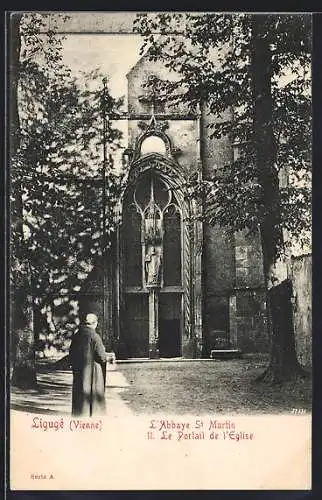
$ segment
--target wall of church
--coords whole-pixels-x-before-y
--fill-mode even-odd
[[[202,113],[203,129],[204,151],[203,174],[205,178],[211,177],[214,171],[216,171],[228,168],[232,161],[233,157],[233,150],[231,142],[228,137],[217,138],[211,137],[212,129],[209,125],[220,120],[224,121],[228,120],[232,117],[230,110],[228,110],[219,118],[210,113],[209,112],[208,108],[204,108]]]
[[[140,96],[144,95],[146,91],[144,85],[152,75],[157,77],[162,80],[175,80],[176,79],[174,74],[170,74],[167,68],[159,61],[151,62],[143,57],[138,62],[127,75],[128,81],[128,111],[130,115],[134,115],[143,113],[149,116],[151,115],[151,104],[140,102]],[[171,106],[170,102],[165,102],[164,105],[163,113],[167,114],[190,115],[187,104],[179,103]]]
[[[187,173],[188,176],[196,169],[197,163],[198,145],[197,141],[198,135],[198,130],[196,120],[170,120],[172,119],[168,120],[167,119],[168,127],[165,132],[171,140],[172,146],[179,149],[177,156],[177,160]],[[129,120],[129,147],[134,148],[136,143],[136,141],[143,131],[138,124],[143,120],[136,119],[138,120]],[[148,124],[149,120],[147,119],[143,121]]]
[[[239,288],[252,287],[256,288],[264,285],[261,245],[259,233],[250,235],[245,232],[247,231],[236,232],[234,236],[235,244],[236,279],[235,287]]]
[[[248,352],[252,353],[257,352],[269,352],[270,345],[267,328],[265,294],[264,290],[248,289],[243,290],[236,290],[236,314],[237,346],[244,352]]]
[[[198,140],[199,136],[197,119],[189,111],[188,106],[183,104],[169,105],[169,103],[160,106],[156,104],[155,115],[157,118],[166,120],[168,127],[165,132],[169,137],[174,148],[179,148],[177,155],[177,160],[189,175],[196,169],[199,150],[199,144]],[[147,125],[151,115],[152,107],[150,103],[142,102],[139,97],[147,93],[143,86],[150,76],[154,75],[161,79],[167,79],[171,78],[167,69],[159,62],[151,62],[144,58],[142,58],[127,75],[128,81],[128,109],[130,117],[129,122],[129,146],[133,148],[137,139],[143,133],[138,123],[143,120]]]
[[[269,342],[267,330],[264,282],[261,247],[259,234],[249,235],[244,231],[235,233],[235,251],[236,273],[235,289],[236,291],[236,317],[237,339],[239,347],[246,352],[267,352],[269,349]]]
[[[266,330],[262,267],[260,242],[258,236],[248,237],[243,233],[234,234],[222,228],[205,225],[203,241],[203,339],[205,346],[204,352],[206,356],[213,340],[222,338],[240,348],[245,352],[267,351],[269,347]],[[163,109],[156,108],[156,117],[167,119],[168,127],[165,132],[169,137],[174,147],[179,149],[177,160],[189,176],[197,168],[200,155],[200,124],[202,126],[203,162],[202,168],[204,178],[211,177],[215,170],[224,170],[229,167],[233,159],[233,147],[228,137],[219,139],[211,138],[211,129],[207,126],[217,118],[209,114],[209,109],[203,109],[200,123],[198,117],[189,116],[188,107],[182,104],[172,108],[166,104]],[[128,104],[130,117],[129,124],[129,147],[134,147],[137,139],[143,131],[138,122],[144,120],[146,124],[151,116],[151,104],[142,102],[139,97],[146,93],[143,84],[152,73],[162,79],[169,78],[169,73],[160,62],[151,62],[142,57],[127,76],[129,88]],[[231,117],[231,112],[227,111],[219,119],[226,120]]]
[[[205,273],[204,278],[205,296],[219,295],[228,292],[234,287],[235,279],[235,266],[234,243],[234,239],[233,234],[221,228],[205,225],[204,230],[204,253],[203,253]]]
[[[234,347],[238,347],[245,352],[265,352],[270,348],[267,334],[265,300],[263,285],[262,255],[259,235],[247,236],[245,232],[241,232],[233,234],[223,228],[204,226],[204,259],[205,321],[205,339],[226,337]],[[227,137],[216,139],[210,137],[211,129],[206,127],[216,119],[206,108],[203,115],[204,162],[203,173],[205,178],[211,177],[216,170],[223,171],[230,166],[233,158],[233,146]],[[220,119],[225,120],[230,118],[231,114],[228,110]]]
[[[180,150],[177,159],[180,164],[184,168],[188,176],[197,169],[198,149],[198,130],[196,120],[183,120],[177,121],[173,120],[169,120],[169,128],[165,131],[170,138],[174,147],[178,147]]]

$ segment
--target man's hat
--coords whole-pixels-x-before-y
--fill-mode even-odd
[[[93,326],[94,325],[98,322],[98,318],[97,318],[96,314],[92,313],[90,313],[86,315],[85,321],[85,325],[89,326]]]

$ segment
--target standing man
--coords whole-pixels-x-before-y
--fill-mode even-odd
[[[73,374],[72,405],[72,414],[90,417],[94,415],[101,415],[105,413],[105,385],[104,374],[108,357],[101,338],[96,331],[98,320],[95,314],[91,313],[86,316],[84,323],[73,336],[69,353]]]

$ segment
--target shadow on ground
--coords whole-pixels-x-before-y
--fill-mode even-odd
[[[226,414],[272,414],[291,413],[293,409],[311,410],[311,379],[295,381],[276,386],[255,383],[256,378],[266,367],[268,359],[260,356],[237,360],[214,361],[206,360],[195,360],[188,362],[163,360],[162,362],[152,361],[141,363],[121,363],[111,366],[108,375],[108,385],[106,389],[106,397],[108,413],[116,417],[126,414],[170,414],[181,415],[186,414],[201,415],[217,413]],[[40,413],[70,415],[71,409],[72,371],[57,369],[43,365],[37,373],[38,390],[27,391],[11,387],[11,409],[33,413]]]
[[[61,364],[51,363],[41,363],[37,368],[37,382],[38,386],[36,390],[28,390],[11,387],[10,406],[12,410],[31,413],[65,415],[71,415],[72,385],[72,371],[69,369],[60,369]],[[132,409],[120,398],[120,393],[126,390],[129,384],[117,367],[116,365],[108,365],[107,370],[107,387],[105,393],[107,408],[107,414],[114,417],[126,414],[132,414]]]
[[[10,399],[12,409],[32,413],[57,414],[61,415],[70,414],[71,410],[71,401],[72,375],[71,371],[56,370],[52,371],[41,372],[37,374],[37,378],[38,386],[37,390],[28,390],[12,387]]]

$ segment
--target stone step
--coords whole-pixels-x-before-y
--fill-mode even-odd
[[[213,359],[229,359],[240,358],[242,357],[242,353],[240,349],[212,349],[210,354],[210,358]]]

